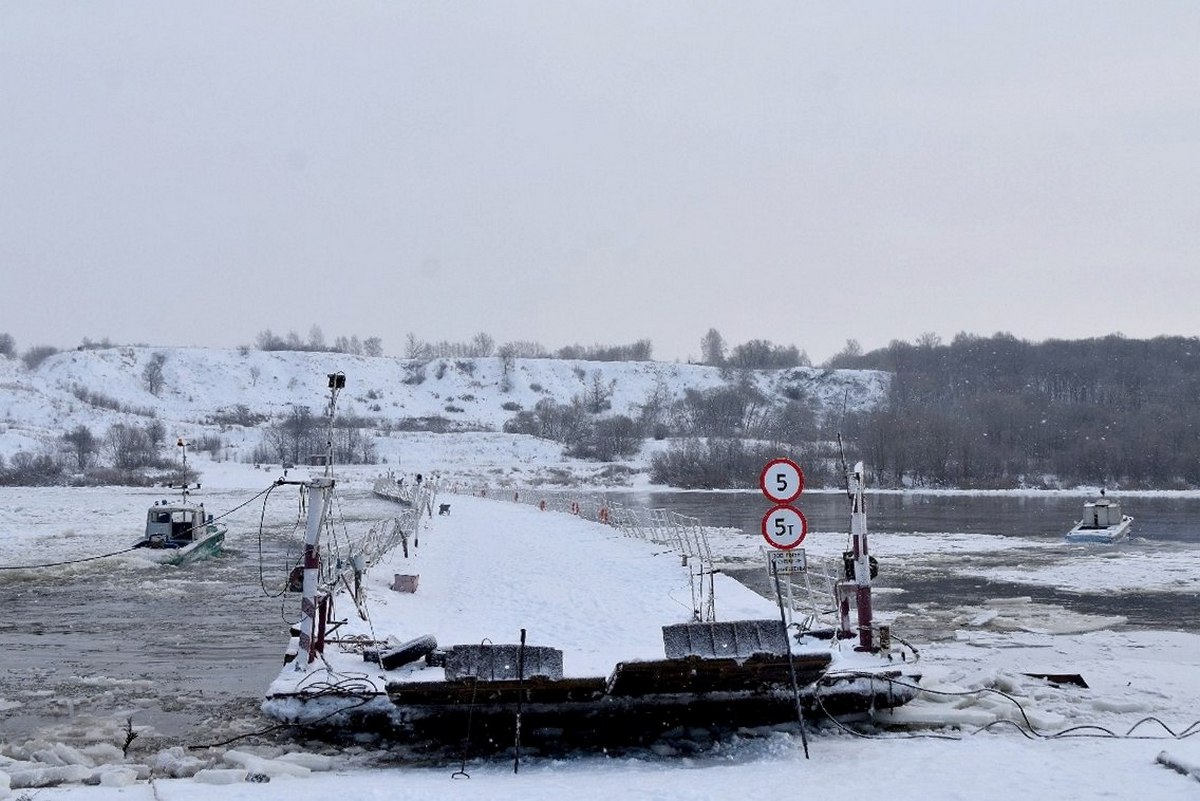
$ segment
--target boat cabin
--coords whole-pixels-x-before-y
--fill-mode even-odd
[[[159,543],[176,545],[190,543],[206,532],[206,524],[210,521],[205,517],[203,506],[171,504],[165,500],[149,508],[144,539],[153,544]]]
[[[1122,522],[1123,517],[1120,502],[1103,497],[1095,501],[1085,503],[1083,518],[1079,526],[1082,529],[1105,528],[1118,525]]]

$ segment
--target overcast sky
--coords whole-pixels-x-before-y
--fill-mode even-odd
[[[800,347],[820,362],[855,337],[868,349],[931,332],[1011,333],[1029,339],[1200,333],[1200,3],[1194,2],[649,2],[10,2],[0,6],[0,330],[16,337],[18,349],[107,338],[119,343],[228,346],[252,343],[260,331],[380,336],[387,354],[402,355],[408,331],[425,340],[465,340],[483,330],[497,341],[534,340],[548,347],[651,339],[658,360],[699,357],[699,339],[713,326],[733,345],[757,337]]]

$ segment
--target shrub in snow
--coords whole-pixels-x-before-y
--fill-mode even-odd
[[[48,358],[58,353],[58,349],[52,346],[44,345],[31,347],[23,354],[22,360],[28,370],[34,370],[43,362]]]
[[[405,365],[406,375],[403,380],[403,383],[409,385],[420,385],[426,380],[425,365],[420,363],[410,363]]]

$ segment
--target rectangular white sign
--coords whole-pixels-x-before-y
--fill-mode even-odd
[[[784,551],[777,550],[767,551],[769,569],[781,575],[792,575],[807,572],[807,563],[805,551],[801,548]]]

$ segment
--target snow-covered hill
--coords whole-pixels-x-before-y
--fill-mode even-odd
[[[223,443],[223,459],[248,460],[266,425],[287,415],[294,406],[307,406],[316,416],[325,413],[328,373],[344,372],[347,385],[339,400],[339,412],[373,419],[389,430],[415,418],[444,418],[456,433],[375,431],[378,456],[390,466],[450,464],[468,467],[479,476],[504,470],[557,470],[583,477],[601,466],[564,459],[559,443],[500,433],[504,422],[546,398],[563,404],[600,392],[611,406],[601,414],[624,414],[635,418],[651,398],[667,406],[690,390],[706,390],[728,384],[716,367],[662,362],[595,362],[521,358],[507,366],[500,357],[419,361],[332,353],[272,352],[236,349],[122,347],[61,352],[29,371],[17,360],[0,359],[0,454],[8,458],[20,450],[35,453],[58,445],[63,433],[83,424],[99,437],[116,422],[145,424],[151,417],[164,423],[169,437],[219,434]],[[795,368],[752,373],[756,387],[774,403],[806,397],[823,413],[870,408],[882,400],[890,377],[882,372]],[[161,364],[161,386],[151,394],[146,381],[147,367],[157,359]],[[254,426],[232,425],[230,418],[240,411],[263,421]],[[659,443],[650,443],[630,466],[636,472]]]

